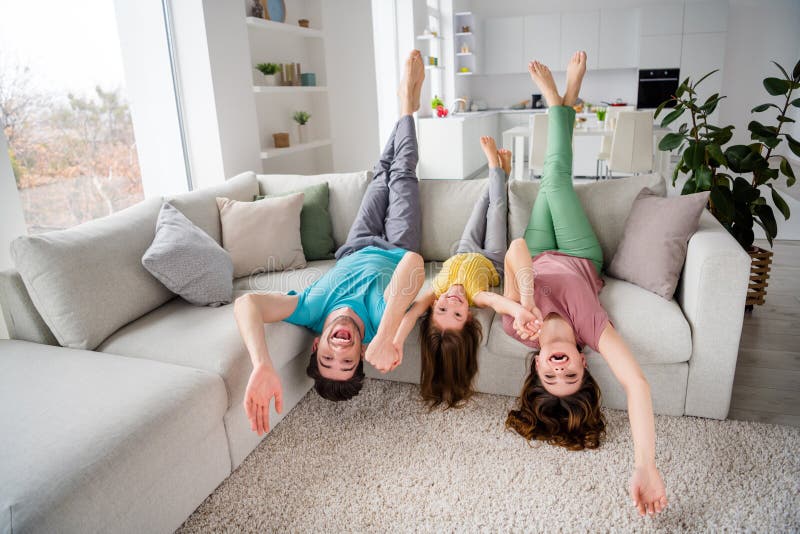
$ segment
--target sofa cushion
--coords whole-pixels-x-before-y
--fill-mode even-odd
[[[659,174],[650,174],[618,179],[608,180],[586,184],[576,184],[575,190],[599,240],[603,252],[605,266],[609,264],[622,237],[624,225],[635,198],[644,187],[648,187],[660,196],[666,195],[666,183]],[[540,181],[522,181],[512,180],[509,184],[509,241],[522,237],[529,221],[531,211],[540,185]]]
[[[11,246],[14,261],[36,308],[61,345],[81,349],[92,349],[117,329],[150,311],[172,298],[173,294],[149,273],[141,264],[141,258],[154,239],[156,222],[162,203],[160,198],[152,198],[106,217],[88,222],[69,229],[17,238]]]
[[[306,263],[301,241],[300,226],[300,214],[303,205],[304,193],[295,193],[286,196],[262,199],[258,201],[242,202],[224,198],[217,198],[223,234],[223,247],[230,253],[233,263],[235,278],[261,272],[280,271],[304,267]]]
[[[349,231],[358,211],[363,196],[372,175],[368,170],[354,173],[341,173],[314,175],[257,175],[261,195],[274,195],[286,193],[321,183],[327,181],[329,188],[329,206],[334,240],[337,248],[345,243]]]
[[[230,255],[206,233],[190,221],[178,210],[169,203],[164,203],[159,216],[154,240],[141,260],[146,269],[169,289],[192,304],[217,306],[231,302],[233,297],[232,281],[233,277],[233,265]]]
[[[216,197],[222,197],[240,201],[252,201],[254,196],[258,194],[258,183],[254,172],[245,172],[227,180],[223,183],[189,192],[167,197],[163,200],[169,202],[179,210],[191,221],[211,236],[217,243],[222,244],[221,226],[218,208],[216,202]]]
[[[241,402],[252,367],[249,356],[238,330],[234,315],[233,304],[213,308],[194,306],[180,299],[175,299],[119,330],[100,345],[96,350],[106,353],[153,360],[213,372],[224,378],[228,393],[229,407]],[[301,327],[282,322],[264,325],[270,353],[275,368],[279,369],[290,360],[309,349],[313,339],[311,332]]]
[[[669,364],[689,361],[692,351],[691,330],[676,300],[666,300],[651,292],[630,283],[605,276],[605,286],[599,296],[602,305],[607,312],[614,326],[625,340],[640,364]],[[494,353],[524,358],[530,353],[529,349],[506,334],[503,329],[502,318],[498,315],[492,324],[488,347]]]
[[[444,261],[454,254],[466,224],[475,205],[487,186],[489,180],[480,179],[476,180],[420,180],[420,200],[422,212],[422,225],[423,231],[421,252],[426,261]]]
[[[0,341],[0,420],[4,426],[0,436],[0,507],[0,532],[135,532],[173,530],[231,470],[222,420],[227,401],[223,381],[212,373],[154,362],[16,341]]]

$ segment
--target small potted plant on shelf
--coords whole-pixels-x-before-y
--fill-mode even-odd
[[[688,176],[681,193],[688,194],[710,190],[708,209],[750,255],[752,260],[750,281],[746,303],[747,310],[764,303],[773,252],[754,245],[754,223],[763,229],[770,246],[777,234],[777,224],[773,210],[762,193],[769,193],[773,204],[788,221],[791,209],[775,188],[775,184],[783,174],[785,187],[792,187],[796,180],[789,160],[774,150],[784,141],[794,155],[800,158],[800,142],[781,129],[784,124],[795,121],[786,115],[790,106],[800,107],[800,98],[792,98],[794,91],[800,88],[800,61],[795,65],[791,75],[780,65],[773,61],[783,77],[766,77],[762,84],[769,95],[780,98],[780,103],[764,103],[753,108],[750,113],[761,113],[771,110],[777,110],[774,124],[766,125],[754,119],[748,124],[751,144],[728,145],[733,135],[734,126],[716,126],[709,123],[709,118],[724,96],[713,94],[701,103],[697,94],[698,84],[717,71],[710,72],[695,82],[688,78],[680,84],[674,96],[659,106],[655,114],[656,118],[669,103],[675,108],[662,119],[661,126],[666,127],[689,111],[690,121],[682,123],[677,131],[664,136],[659,144],[660,151],[678,150],[679,160],[672,176],[673,187],[681,174]]]
[[[278,79],[280,67],[278,64],[270,63],[258,63],[255,68],[263,75],[264,86],[276,86],[280,84]]]
[[[309,113],[305,111],[296,111],[293,116],[294,121],[298,123],[298,137],[299,143],[304,143],[308,142],[307,123],[311,117]]]

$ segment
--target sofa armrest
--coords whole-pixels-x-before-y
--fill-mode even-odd
[[[749,256],[717,220],[709,212],[703,211],[698,230],[689,241],[687,255],[676,297],[692,330],[692,354],[690,358],[685,406],[685,414],[720,419],[726,419],[728,413],[742,327],[751,260]]]

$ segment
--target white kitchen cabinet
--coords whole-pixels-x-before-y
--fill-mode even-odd
[[[636,68],[639,64],[639,11],[633,8],[621,8],[619,9],[602,9],[600,13],[598,68],[606,69]]]
[[[691,2],[686,3],[683,30],[683,34],[698,33],[718,33],[727,31],[728,7],[728,0],[711,0],[713,1]]]
[[[639,60],[638,64],[640,69],[662,68],[677,68],[681,67],[682,46],[683,36],[680,33],[671,35],[644,35],[640,37],[639,46]]]
[[[553,68],[561,64],[560,48],[561,44],[561,13],[551,13],[549,14],[539,14],[527,16],[523,18],[524,34],[524,43],[523,56],[526,66],[528,61],[535,59]]]
[[[484,44],[485,59],[483,64],[485,74],[497,74],[520,73],[525,72],[526,64],[523,55],[523,17],[502,17],[486,19],[484,26],[485,39]]]
[[[654,5],[641,6],[640,11],[641,22],[640,29],[640,35],[646,36],[655,35],[671,35],[683,33],[684,19],[683,15],[684,7],[682,3],[678,4]]]
[[[587,69],[594,69],[598,67],[599,34],[600,24],[600,12],[596,10],[587,11],[563,13],[561,19],[560,61],[554,70],[562,70],[576,50],[585,50],[587,54]]]

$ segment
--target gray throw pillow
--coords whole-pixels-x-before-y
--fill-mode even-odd
[[[700,216],[707,203],[709,192],[705,192],[676,197],[662,197],[645,187],[636,198],[626,221],[622,239],[607,270],[611,276],[637,285],[669,300],[673,297],[687,253],[688,241],[697,229]]]
[[[154,240],[141,259],[143,266],[166,287],[192,304],[215,306],[231,303],[233,295],[233,265],[230,254],[204,231],[194,224],[176,208],[169,203],[164,203],[158,217]]]

